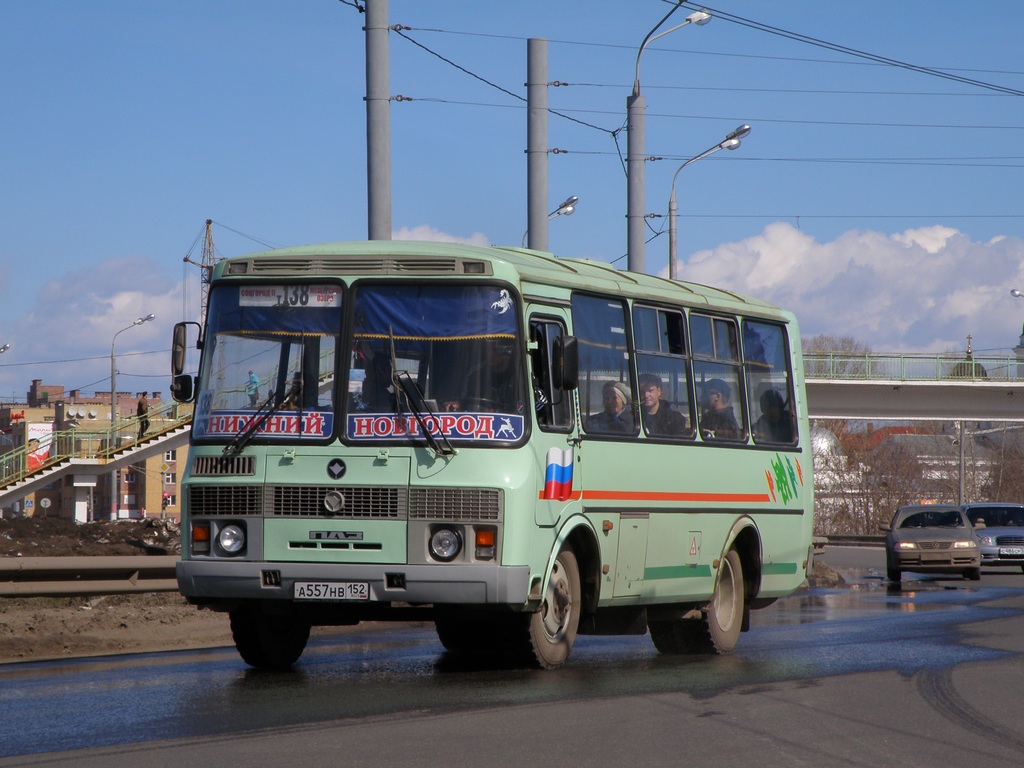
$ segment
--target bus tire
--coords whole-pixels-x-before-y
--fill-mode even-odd
[[[704,621],[707,627],[712,653],[725,654],[731,652],[735,647],[742,629],[745,594],[742,566],[738,553],[732,548],[721,562],[719,578],[711,600],[704,612]]]
[[[722,561],[718,582],[710,601],[702,611],[700,619],[672,619],[649,622],[648,628],[654,645],[660,653],[668,655],[701,654],[727,654],[735,648],[742,627],[744,606],[744,587],[741,561],[736,550],[730,550]]]
[[[239,609],[230,612],[230,624],[235,647],[245,663],[258,670],[289,670],[303,653],[310,633],[310,624],[290,616],[266,615],[253,610]]]
[[[564,549],[556,556],[540,609],[531,615],[528,628],[530,645],[535,663],[543,669],[553,669],[562,665],[568,657],[574,643],[580,619],[581,601],[581,583],[577,561],[571,549]]]

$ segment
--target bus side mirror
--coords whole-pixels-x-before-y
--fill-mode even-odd
[[[197,322],[179,322],[174,326],[172,339],[171,366],[172,383],[170,388],[172,397],[179,402],[190,402],[194,395],[194,382],[192,376],[184,373],[186,362],[186,355],[189,345],[188,338],[189,326],[196,326],[198,336],[201,328]],[[196,349],[201,347],[197,337]]]
[[[186,354],[189,346],[188,337],[188,330],[189,326],[195,326],[197,330],[197,341],[195,345],[197,349],[201,348],[198,338],[198,334],[201,329],[198,323],[187,321],[176,323],[173,329],[172,344],[171,373],[172,377],[176,377],[184,372],[186,364]]]
[[[579,365],[578,360],[578,343],[576,337],[570,336],[558,336],[553,341],[553,355],[552,366],[553,382],[555,387],[562,390],[573,390],[577,388],[578,384]]]

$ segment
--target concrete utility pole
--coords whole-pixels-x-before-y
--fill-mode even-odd
[[[646,100],[640,90],[640,66],[642,54],[649,43],[689,24],[706,25],[711,19],[711,15],[703,10],[691,13],[684,22],[658,34],[654,34],[675,11],[683,5],[680,0],[643,39],[636,59],[633,89],[626,102],[627,112],[627,267],[629,271],[645,272],[646,215],[645,190],[645,122]]]
[[[527,86],[528,144],[527,151],[528,209],[528,247],[537,250],[548,250],[548,93],[548,63],[546,39],[531,38],[527,40],[528,60]]]
[[[388,0],[366,0],[365,52],[366,60],[366,107],[368,240],[390,240],[392,231],[391,196],[390,113]]]

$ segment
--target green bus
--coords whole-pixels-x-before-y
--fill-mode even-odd
[[[176,572],[181,593],[198,606],[227,613],[241,659],[255,668],[289,668],[301,657],[312,627],[346,625],[368,620],[431,620],[446,651],[553,669],[566,661],[577,634],[645,634],[662,654],[728,653],[749,624],[749,613],[795,591],[805,580],[812,558],[812,464],[798,326],[792,313],[735,293],[524,249],[423,242],[367,241],[285,248],[222,260],[210,271],[205,324],[179,323],[173,331],[172,395],[195,403],[188,462],[182,480],[182,555]],[[192,347],[200,350],[197,376],[185,370]]]

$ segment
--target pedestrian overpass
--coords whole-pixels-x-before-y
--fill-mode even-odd
[[[825,354],[804,354],[804,366],[809,416],[813,418],[901,420],[978,421],[1024,421],[1024,361],[1015,355],[929,354],[880,354],[858,355],[829,353]]]
[[[948,421],[1024,421],[1024,362],[1014,355],[900,354],[855,355],[832,353],[803,355],[809,417],[815,419],[935,420]],[[75,488],[95,485],[98,476],[187,445],[192,413],[174,406],[165,414],[152,417],[152,431],[140,440],[134,438],[138,428],[138,417],[121,420],[113,428],[99,432],[76,428],[54,433],[49,461],[39,469],[29,470],[25,447],[0,456],[0,506],[7,506],[65,476],[82,476],[84,481]]]

